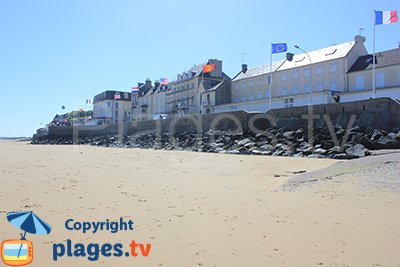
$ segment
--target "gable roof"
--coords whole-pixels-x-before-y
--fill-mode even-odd
[[[317,64],[326,61],[342,58],[346,57],[351,50],[355,45],[356,41],[349,42],[324,48],[317,50],[307,52],[310,57],[312,64]],[[308,65],[310,64],[307,54],[303,53],[298,55],[294,55],[293,59],[291,62],[284,59],[272,63],[272,72],[285,70]],[[234,81],[254,77],[260,75],[266,74],[270,72],[270,64],[265,64],[247,70],[246,73],[241,72],[232,80]]]
[[[379,52],[375,54],[375,67],[377,68],[400,64],[400,48],[396,48],[390,50]],[[369,54],[369,55],[362,56],[358,58],[351,68],[350,68],[348,72],[354,72],[373,69],[371,68],[373,68],[372,62],[373,64],[373,55]]]

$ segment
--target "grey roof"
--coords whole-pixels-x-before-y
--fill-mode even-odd
[[[316,64],[322,62],[341,58],[346,57],[349,52],[356,45],[356,41],[349,42],[324,48],[318,50],[307,52],[310,57],[312,64]],[[292,61],[280,60],[272,63],[272,72],[285,70],[302,66],[305,66],[311,64],[306,54],[304,52],[303,54],[295,55],[294,56]],[[247,70],[246,73],[241,72],[232,80],[235,81],[269,73],[270,71],[270,64],[265,64]]]
[[[218,89],[224,82],[224,80],[222,80],[222,81],[218,83],[218,84],[207,90],[204,92],[214,91]]]
[[[121,98],[117,100],[122,101],[130,101],[131,99],[131,93],[123,91],[112,90],[108,90],[94,96],[94,100],[93,103],[95,103],[106,100],[114,100],[115,98],[115,94],[119,94]],[[128,95],[125,95],[126,94]],[[126,96],[128,97],[125,97]]]
[[[400,48],[396,48],[390,50],[379,52],[375,54],[375,67],[378,68],[387,66],[396,65],[400,64]],[[357,60],[350,69],[349,72],[355,72],[364,70],[368,70],[373,68],[372,66],[373,60],[372,62],[373,55],[369,54],[369,55],[362,56],[357,59]]]

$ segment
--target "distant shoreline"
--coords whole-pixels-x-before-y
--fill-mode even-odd
[[[0,137],[0,141],[31,141],[32,137]]]

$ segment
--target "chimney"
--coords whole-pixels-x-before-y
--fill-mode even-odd
[[[354,39],[356,43],[363,43],[367,40],[366,39],[365,37],[360,35],[356,35]]]
[[[242,64],[242,72],[245,73],[246,73],[248,69],[247,64]]]
[[[155,81],[154,86],[156,88],[158,88],[160,86],[160,82],[159,81]]]
[[[151,80],[148,78],[147,78],[145,82],[145,85],[146,89],[151,88],[152,84]]]

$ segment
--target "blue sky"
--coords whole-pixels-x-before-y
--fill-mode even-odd
[[[65,105],[67,111],[85,108],[85,100],[106,89],[130,90],[133,85],[148,78],[155,80],[165,76],[171,80],[187,69],[210,58],[223,59],[223,70],[232,77],[239,71],[242,61],[241,52],[248,52],[244,61],[251,67],[269,62],[270,42],[287,42],[291,52],[299,53],[292,48],[296,43],[306,50],[312,50],[353,40],[360,27],[364,28],[363,35],[367,37],[366,48],[372,53],[373,10],[400,10],[399,0],[333,1],[329,0],[285,1],[248,0],[244,1],[217,1],[149,0],[145,1],[123,0],[1,0],[0,5],[0,136],[29,136],[44,123],[50,121],[55,114],[61,112],[61,106]],[[376,50],[381,51],[397,47],[400,40],[400,23],[389,25],[377,26]],[[284,54],[274,55],[274,60],[280,59]]]

